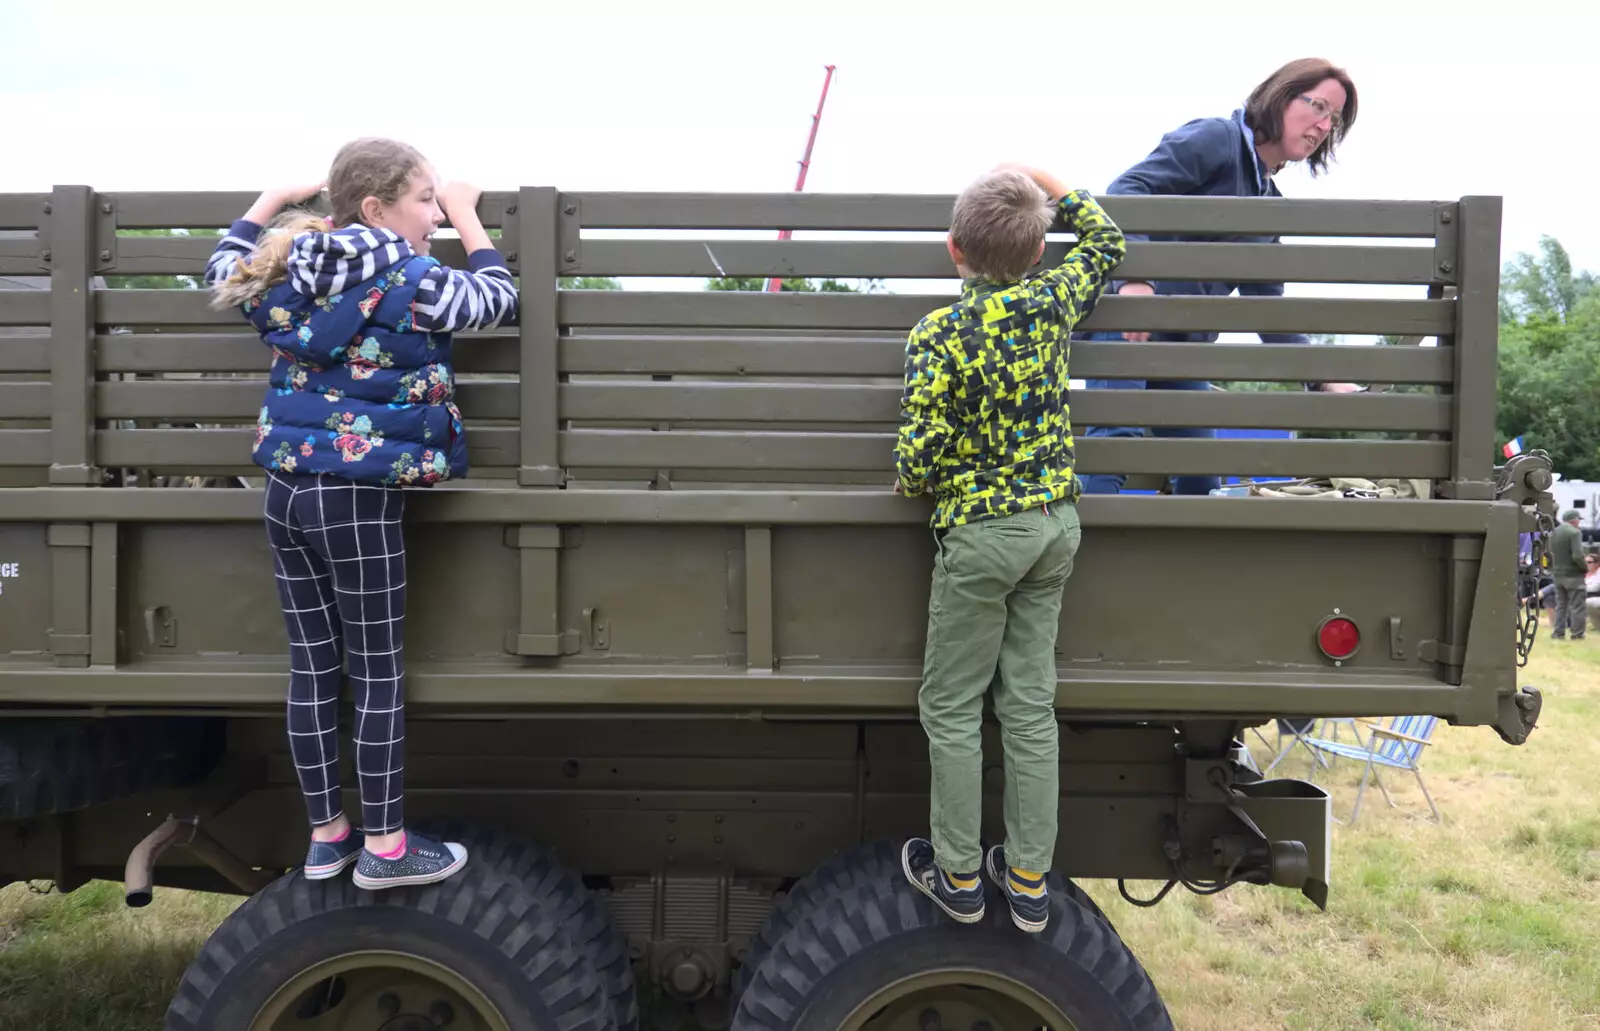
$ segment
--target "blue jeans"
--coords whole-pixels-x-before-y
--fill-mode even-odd
[[[1210,390],[1211,384],[1205,381],[1175,380],[1091,380],[1086,381],[1087,388],[1094,390]],[[1172,478],[1174,493],[1181,495],[1204,495],[1221,486],[1221,477],[1212,475],[1187,475]],[[1119,494],[1126,481],[1126,474],[1091,474],[1078,477],[1085,494]],[[1174,439],[1215,439],[1215,429],[1200,427],[1157,427],[1149,430],[1154,437]],[[1142,428],[1088,426],[1080,434],[1085,437],[1142,437],[1147,432]],[[1088,335],[1087,339],[1097,341],[1121,341],[1121,333],[1101,332]]]

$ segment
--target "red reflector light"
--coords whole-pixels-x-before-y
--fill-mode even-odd
[[[1325,620],[1320,627],[1317,634],[1318,645],[1326,656],[1337,661],[1349,658],[1355,654],[1360,645],[1360,632],[1354,623],[1346,617],[1334,615]]]

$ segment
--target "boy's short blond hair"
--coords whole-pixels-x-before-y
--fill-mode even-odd
[[[952,214],[951,237],[964,256],[967,269],[975,276],[1002,282],[1020,280],[1037,261],[1040,244],[1057,214],[1044,190],[1027,175],[1009,168],[986,173],[971,183],[957,198]]]

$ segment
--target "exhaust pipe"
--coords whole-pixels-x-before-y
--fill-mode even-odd
[[[252,868],[200,828],[198,817],[169,817],[137,844],[128,856],[124,873],[125,903],[132,908],[143,908],[153,900],[154,866],[165,850],[175,844],[188,848],[193,854],[246,894],[253,894],[270,884],[276,877],[272,874]]]
[[[129,855],[125,865],[125,903],[132,908],[143,908],[153,900],[153,868],[161,854],[181,837],[187,829],[185,823],[174,817],[170,817],[136,845]]]

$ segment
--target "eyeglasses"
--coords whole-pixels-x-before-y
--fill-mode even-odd
[[[1317,114],[1317,121],[1328,119],[1332,130],[1337,132],[1341,127],[1343,122],[1342,113],[1334,108],[1324,99],[1301,94],[1298,99],[1308,104]]]

